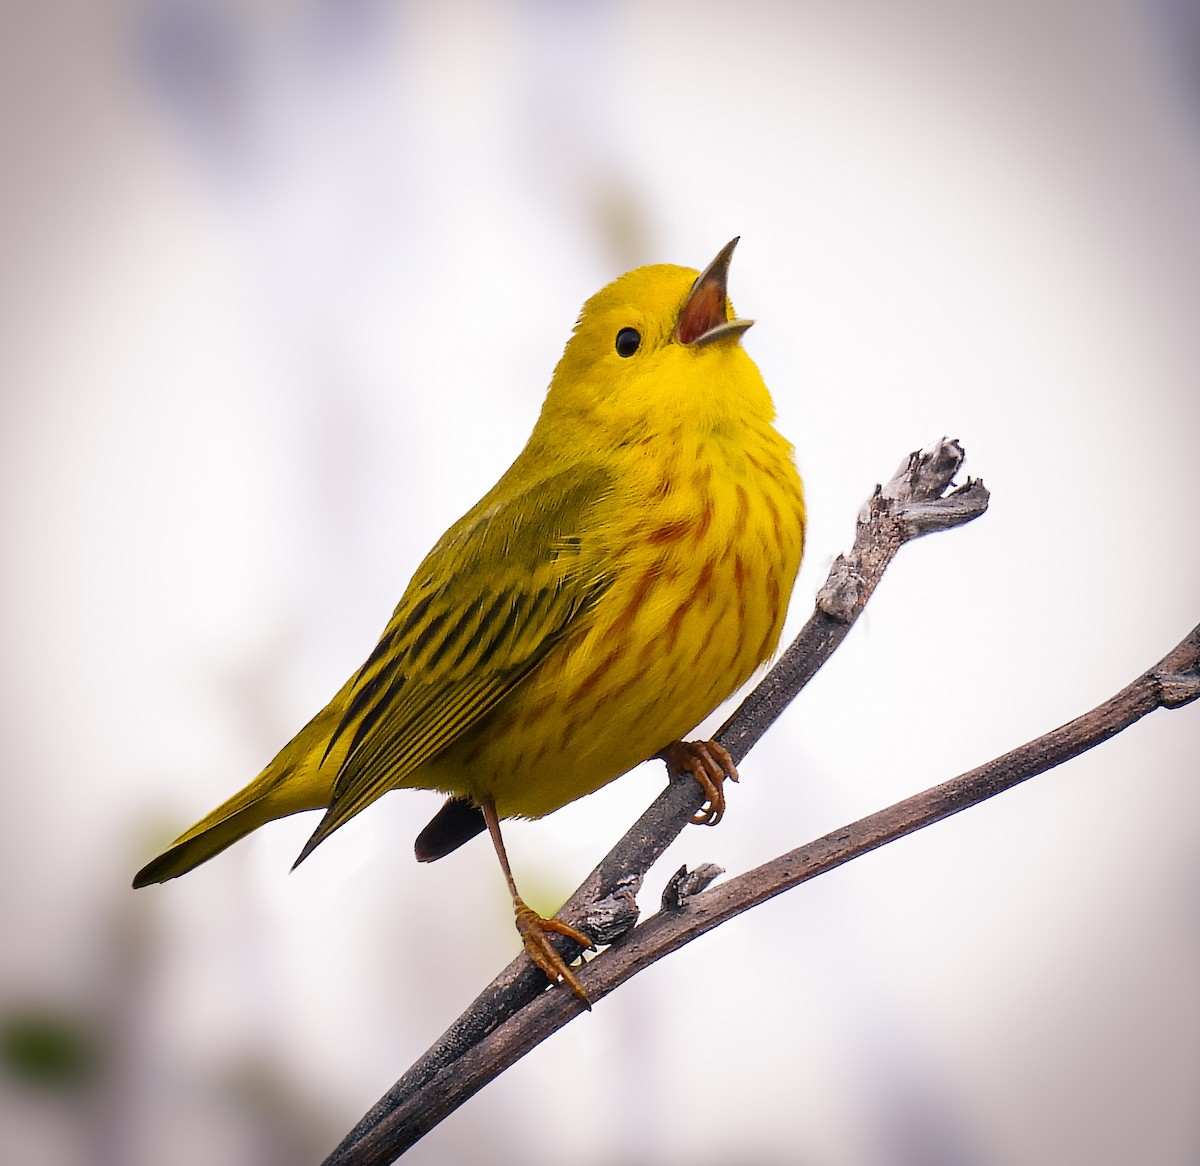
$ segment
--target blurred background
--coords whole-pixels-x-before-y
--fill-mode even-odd
[[[1200,619],[1196,501],[1200,408],[1200,8],[1193,0],[814,0],[808,3],[299,0],[46,0],[0,13],[0,510],[5,547],[0,624],[6,810],[0,830],[0,1160],[36,1164],[315,1164],[518,949],[503,882],[483,840],[428,868],[413,862],[411,841],[440,803],[432,793],[386,797],[288,875],[312,819],[277,822],[182,880],[134,894],[128,882],[142,862],[254,774],[365,657],[423,552],[498,477],[524,441],[581,302],[624,269],[649,261],[701,266],[739,233],[730,289],[807,481],[812,527],[789,626],[798,627],[867,494],[912,448],[955,435],[994,495],[982,521],[905,548],[847,643],[749,758],[719,830],[688,830],[646,884],[644,910],[681,861],[741,870],[1013,747],[1095,705],[1157,660]],[[1091,755],[776,900],[663,961],[544,1045],[432,1133],[408,1162],[877,1164],[1194,1163],[1200,1156],[1200,709],[1155,714]],[[647,765],[593,797],[507,834],[518,878],[541,909],[554,910],[662,785],[662,765]]]

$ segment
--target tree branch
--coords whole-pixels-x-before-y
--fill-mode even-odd
[[[900,547],[914,537],[963,524],[985,512],[990,497],[982,482],[970,480],[948,493],[965,457],[957,441],[943,439],[927,451],[910,454],[887,484],[878,487],[859,513],[852,552],[838,558],[817,597],[816,610],[787,651],[715,736],[738,763],[843,640]],[[364,1117],[327,1159],[324,1166],[361,1166],[392,1161],[504,1067],[578,1012],[580,1005],[566,992],[548,991],[545,977],[521,954],[487,987],[471,1006]],[[689,777],[675,778],[565,904],[559,915],[595,936],[600,943],[614,943],[633,928],[639,915],[636,900],[644,875],[687,824],[703,800],[697,784]],[[653,917],[684,918],[702,899],[693,896],[716,875],[702,871],[672,882],[675,908]],[[584,969],[597,999],[659,955],[654,955],[610,984],[607,972],[597,981],[597,965],[611,962],[619,949],[611,947]],[[539,1016],[550,1006],[551,1029],[543,1030],[529,1009],[538,1000]],[[622,944],[619,951],[641,951],[645,923],[632,934],[640,942]],[[479,1065],[495,1067],[479,1076]]]
[[[858,821],[706,891],[718,869],[680,871],[668,884],[660,911],[637,927],[636,895],[645,873],[697,810],[702,796],[691,778],[673,780],[564,907],[561,914],[612,944],[579,973],[593,1002],[600,999],[650,964],[747,909],[867,852],[989,798],[1094,747],[1157,708],[1178,708],[1200,697],[1200,625],[1167,656],[1107,702],[1074,721],[969,772]],[[943,441],[926,453],[912,455],[887,486],[877,489],[860,514],[853,551],[838,559],[817,598],[817,610],[777,664],[716,737],[739,761],[842,640],[899,547],[913,537],[964,523],[986,510],[988,494],[979,481],[944,495],[964,456],[956,443]],[[369,1166],[394,1160],[490,1080],[583,1010],[569,992],[548,989],[543,976],[519,956],[363,1119],[326,1161],[326,1166]]]
[[[1073,721],[986,764],[831,833],[702,893],[666,906],[584,967],[581,977],[592,1000],[599,1000],[648,965],[751,907],[868,852],[1002,792],[1105,741],[1157,708],[1178,708],[1200,697],[1200,624],[1174,650],[1111,699]],[[327,1161],[365,1166],[392,1161],[477,1090],[583,1010],[578,1000],[564,991],[546,991],[523,1010],[392,1105],[371,1111],[375,1119],[359,1140],[346,1143]]]

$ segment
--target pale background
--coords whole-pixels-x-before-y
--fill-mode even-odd
[[[388,4],[380,0],[56,0],[4,6],[0,34],[0,473],[5,811],[0,839],[0,1025],[43,1014],[94,1043],[97,1070],[73,1091],[0,1078],[0,1160],[168,1166],[316,1162],[517,950],[502,881],[485,841],[421,868],[410,844],[439,801],[423,793],[385,798],[288,875],[312,819],[277,823],[182,881],[134,894],[127,884],[143,860],[250,777],[362,660],[427,546],[497,477],[523,442],[580,303],[627,267],[660,260],[701,267],[737,232],[731,291],[807,481],[812,528],[790,622],[799,626],[866,493],[911,449],[949,433],[994,494],[982,521],[906,548],[844,647],[750,757],[719,830],[689,830],[649,880],[645,908],[680,861],[744,868],[991,757],[1093,706],[1157,659],[1200,619],[1197,483],[1200,399],[1200,13],[1186,1],[1092,0]],[[789,894],[665,960],[543,1046],[426,1138],[409,1162],[926,1164],[1193,1163],[1200,1157],[1200,708],[1155,715],[1088,757]],[[517,875],[545,909],[560,902],[661,785],[655,764],[549,819],[508,829]]]

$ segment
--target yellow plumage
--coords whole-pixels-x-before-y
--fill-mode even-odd
[[[774,407],[757,369],[739,341],[749,322],[734,320],[724,293],[731,243],[705,273],[662,264],[626,273],[587,302],[552,379],[540,417],[524,450],[492,490],[445,534],[417,570],[369,660],[249,786],[205,818],[139,873],[135,885],[175,878],[270,819],[322,807],[326,815],[302,855],[390,788],[432,788],[493,809],[499,817],[539,817],[600,787],[677,740],[741,685],[775,650],[802,553],[805,508],[790,445],[773,428]]]

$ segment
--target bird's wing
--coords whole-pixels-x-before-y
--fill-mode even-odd
[[[578,465],[530,483],[515,495],[496,502],[499,486],[449,530],[418,569],[374,651],[355,678],[344,713],[326,748],[326,758],[342,756],[328,811],[298,857],[298,864],[327,836],[474,725],[503,699],[570,630],[578,617],[592,606],[610,583],[581,534],[592,506],[608,491],[608,473],[593,465]]]

